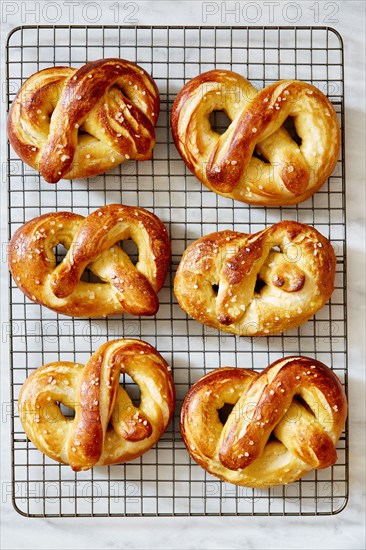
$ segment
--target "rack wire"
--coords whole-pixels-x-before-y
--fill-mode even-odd
[[[172,270],[159,296],[161,306],[154,318],[119,317],[102,320],[83,320],[64,317],[28,301],[10,280],[10,339],[11,355],[13,504],[19,513],[31,517],[86,516],[247,515],[313,515],[334,514],[344,509],[348,496],[348,430],[339,441],[337,464],[323,471],[314,471],[296,483],[266,490],[232,486],[210,476],[189,458],[179,433],[179,414],[181,403],[190,386],[206,372],[224,365],[238,366],[260,370],[278,358],[296,353],[312,356],[329,365],[347,386],[346,309],[345,186],[344,145],[335,171],[320,191],[301,205],[279,208],[248,206],[219,196],[206,189],[187,171],[172,142],[169,126],[169,110],[176,94],[191,77],[213,68],[229,68],[242,74],[259,88],[279,79],[295,78],[311,82],[329,97],[336,109],[343,132],[344,125],[343,48],[341,37],[333,29],[324,27],[150,27],[84,26],[22,26],[11,31],[7,44],[7,101],[9,107],[22,82],[33,73],[51,65],[79,66],[90,60],[106,57],[122,57],[136,62],[153,75],[161,94],[161,110],[157,127],[157,140],[153,160],[137,163],[130,161],[110,172],[87,181],[60,182],[57,186],[47,185],[38,174],[19,160],[8,146],[9,238],[24,221],[49,211],[72,210],[85,215],[104,204],[115,202],[146,207],[159,216],[170,231],[173,254]],[[85,361],[106,340],[120,337],[137,337],[149,342],[158,349],[173,368],[178,400],[174,421],[155,448],[132,462],[78,473],[45,457],[27,439],[20,425],[17,407],[19,390],[27,376],[40,365],[57,360]],[[332,241],[337,257],[336,288],[329,303],[303,327],[278,336],[249,338],[219,333],[192,320],[178,307],[172,291],[172,278],[184,249],[195,239],[210,232],[227,228],[253,233],[281,219],[293,219],[313,225]],[[132,392],[131,381],[125,380]]]

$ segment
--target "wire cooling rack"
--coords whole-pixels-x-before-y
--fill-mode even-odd
[[[329,364],[346,386],[346,302],[344,149],[333,174],[319,192],[301,205],[279,208],[248,206],[219,196],[203,187],[186,169],[172,142],[169,126],[169,110],[176,94],[191,77],[213,68],[230,68],[242,74],[260,88],[278,79],[295,78],[311,82],[330,97],[344,131],[343,88],[343,48],[340,36],[331,28],[287,27],[205,27],[27,26],[14,29],[9,35],[7,47],[7,101],[9,106],[22,82],[34,72],[52,65],[79,66],[87,61],[105,57],[121,57],[137,62],[154,76],[161,94],[161,108],[153,160],[136,163],[131,161],[106,174],[87,181],[62,181],[56,186],[46,184],[36,172],[21,162],[9,146],[8,157],[9,206],[9,237],[27,220],[49,211],[71,210],[85,215],[104,204],[119,203],[142,206],[155,212],[167,226],[172,240],[173,257],[172,270],[160,295],[160,309],[155,318],[135,318],[127,316],[102,320],[71,319],[29,302],[11,281],[10,337],[11,353],[13,503],[18,512],[26,516],[245,515],[316,515],[337,513],[346,505],[348,493],[347,433],[339,442],[337,464],[323,471],[312,472],[298,482],[266,490],[238,487],[216,480],[191,461],[180,438],[179,413],[182,400],[192,384],[208,371],[224,365],[261,369],[280,357],[295,354],[309,355]],[[17,400],[21,384],[34,369],[45,363],[58,360],[85,362],[106,339],[134,337],[148,341],[158,349],[173,368],[178,400],[174,421],[155,448],[132,462],[78,473],[45,457],[26,438],[19,422]],[[293,219],[313,225],[332,241],[337,257],[336,288],[329,303],[303,327],[278,336],[249,338],[219,333],[192,320],[178,307],[172,291],[172,276],[188,243],[205,234],[226,228],[253,233],[281,219]],[[132,381],[124,380],[133,392]]]

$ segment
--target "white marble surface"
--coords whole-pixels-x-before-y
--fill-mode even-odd
[[[137,11],[130,23],[151,24],[204,24],[203,10],[215,12],[206,16],[206,24],[253,24],[256,17],[258,25],[279,25],[292,24],[288,20],[298,16],[297,25],[322,24],[334,27],[341,33],[345,44],[346,108],[346,149],[348,225],[349,385],[350,424],[350,500],[344,511],[334,517],[272,518],[140,518],[102,519],[26,519],[14,513],[8,493],[10,474],[10,426],[4,413],[9,399],[9,372],[7,360],[8,346],[6,335],[7,305],[7,270],[4,244],[7,240],[6,217],[6,170],[2,170],[1,208],[2,250],[2,298],[1,433],[1,547],[5,549],[18,548],[179,548],[302,548],[365,549],[365,320],[365,59],[365,3],[352,1],[324,2],[240,2],[239,17],[225,14],[225,4],[210,2],[204,8],[201,2],[146,1],[137,3]],[[58,23],[82,23],[85,6],[96,3],[79,0],[74,3],[74,17],[69,2],[3,2],[1,15],[2,37],[2,52],[7,32],[16,25],[23,24],[45,23],[54,22],[57,3],[60,17]],[[99,2],[100,10],[98,24],[117,23],[122,24],[132,9],[122,2],[117,15],[115,2]],[[2,167],[6,158],[4,125],[2,127]],[[97,13],[93,7],[84,12],[90,19]],[[2,57],[2,82],[4,82],[4,54]],[[3,108],[5,105],[4,86],[1,87]],[[235,2],[226,2],[226,9],[231,8]],[[40,11],[36,15],[29,13],[33,8]]]

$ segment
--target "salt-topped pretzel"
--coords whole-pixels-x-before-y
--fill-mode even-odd
[[[52,212],[33,219],[18,229],[11,240],[9,248],[9,266],[15,283],[31,300],[44,305],[59,313],[79,317],[98,317],[124,313],[135,315],[155,315],[159,306],[157,294],[164,284],[170,260],[170,242],[165,226],[155,215],[145,209],[115,204],[105,206],[85,217],[71,212]],[[138,262],[134,264],[117,242],[131,238],[138,247]],[[100,284],[80,280],[86,267],[100,279]],[[60,243],[69,251],[58,266],[54,250]]]
[[[315,229],[302,223],[290,221],[282,221],[253,235],[244,234],[227,230],[210,234],[192,243],[184,253],[178,268],[174,285],[175,294],[182,309],[199,322],[226,332],[249,336],[257,336],[279,333],[302,325],[325,304],[332,294],[334,286],[336,258],[330,242]]]
[[[334,108],[322,92],[310,84],[294,80],[285,80],[273,83],[259,91],[239,74],[225,70],[212,70],[196,77],[187,83],[176,97],[171,114],[171,124],[174,141],[179,152],[188,167],[203,184],[217,193],[230,198],[248,203],[263,205],[287,205],[302,202],[318,190],[332,172],[336,164],[340,149],[340,128]],[[230,120],[227,130],[221,135],[211,127],[209,116],[214,111],[224,111]],[[301,143],[293,139],[283,124],[289,117],[293,118],[294,125]]]
[[[47,182],[55,183],[62,179],[91,177],[105,172],[129,159],[143,160],[151,158],[155,137],[154,127],[159,113],[159,94],[153,79],[145,70],[131,62],[121,59],[103,59],[90,62],[77,69],[66,67],[52,67],[38,72],[27,79],[16,96],[11,107],[8,120],[8,134],[11,145],[22,160],[39,171]]]
[[[75,470],[86,470],[95,466],[125,462],[143,454],[155,444],[165,430],[172,416],[175,400],[175,393],[170,368],[157,351],[150,345],[142,341],[127,339],[108,342],[100,347],[91,357],[85,366],[70,362],[61,361],[45,365],[35,370],[24,383],[19,396],[19,409],[21,422],[27,436],[40,451],[56,461],[68,464]],[[129,375],[140,388],[141,398],[139,405],[135,406],[127,392],[120,384],[120,373]],[[75,418],[66,418],[60,408],[60,404],[75,410]]]
[[[307,357],[289,357],[275,362],[260,373],[241,368],[221,368],[211,372],[202,378],[190,389],[183,403],[181,415],[181,432],[187,448],[193,459],[211,474],[231,483],[259,488],[285,484],[295,481],[313,469],[327,468],[336,462],[337,456],[335,446],[343,430],[347,413],[347,403],[343,388],[331,369],[318,361]],[[227,404],[234,405],[224,425],[220,419],[219,412]]]

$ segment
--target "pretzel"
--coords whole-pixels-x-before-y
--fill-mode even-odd
[[[115,204],[102,207],[86,217],[70,212],[47,213],[28,222],[17,230],[9,245],[9,267],[15,283],[29,299],[62,314],[79,317],[103,317],[114,314],[128,313],[132,315],[154,315],[159,307],[157,293],[162,288],[170,262],[170,241],[164,225],[155,215],[144,209]],[[139,254],[136,266],[118,244],[120,240],[131,239],[137,244]],[[80,280],[86,267],[100,279],[100,284]],[[69,251],[58,266],[54,248],[61,244]]]
[[[8,118],[8,135],[11,145],[22,160],[39,171],[47,182],[56,184],[60,179],[85,178],[101,174],[129,159],[142,160],[151,158],[155,137],[154,128],[159,112],[159,94],[153,79],[141,67],[122,59],[103,59],[87,63],[78,69],[67,67],[52,67],[39,71],[26,80],[14,100]]]
[[[336,258],[330,242],[316,230],[304,224],[291,221],[282,221],[253,235],[244,234],[227,230],[207,235],[190,245],[184,253],[177,271],[174,286],[175,294],[182,309],[199,322],[226,332],[247,336],[256,336],[280,333],[303,324],[325,304],[332,294],[334,286]]]
[[[257,205],[290,205],[304,201],[321,187],[335,167],[340,149],[340,128],[334,108],[327,98],[316,87],[304,82],[293,80],[285,80],[274,83],[259,91],[239,74],[225,70],[212,70],[190,80],[177,95],[171,111],[171,128],[176,147],[188,167],[199,180],[211,190],[225,197]],[[222,136],[211,127],[209,116],[214,111],[224,111],[230,120],[230,124]],[[288,117],[293,117],[295,128],[301,142],[299,146],[283,125]]]
[[[175,401],[175,393],[170,368],[158,352],[146,342],[129,339],[123,339],[105,343],[91,357],[85,366],[76,363],[61,361],[45,365],[35,370],[25,382],[19,395],[19,409],[22,426],[27,436],[39,450],[54,460],[70,465],[74,471],[86,470],[96,466],[125,462],[144,454],[159,440],[171,419]],[[142,401],[135,407],[128,393],[119,383],[121,373],[129,375],[140,388]],[[64,416],[60,408],[60,404],[75,410],[75,417],[71,419]]]
[[[318,361],[307,357],[288,357],[273,363],[260,374],[247,369],[226,367],[214,370],[195,383],[184,400],[181,413],[181,433],[188,451],[193,459],[211,474],[233,484],[262,488],[290,483],[300,478],[312,469],[322,469],[333,465],[337,459],[335,446],[343,430],[347,414],[347,403],[343,388],[331,369]],[[221,422],[219,412],[226,403],[234,406],[225,422]]]

